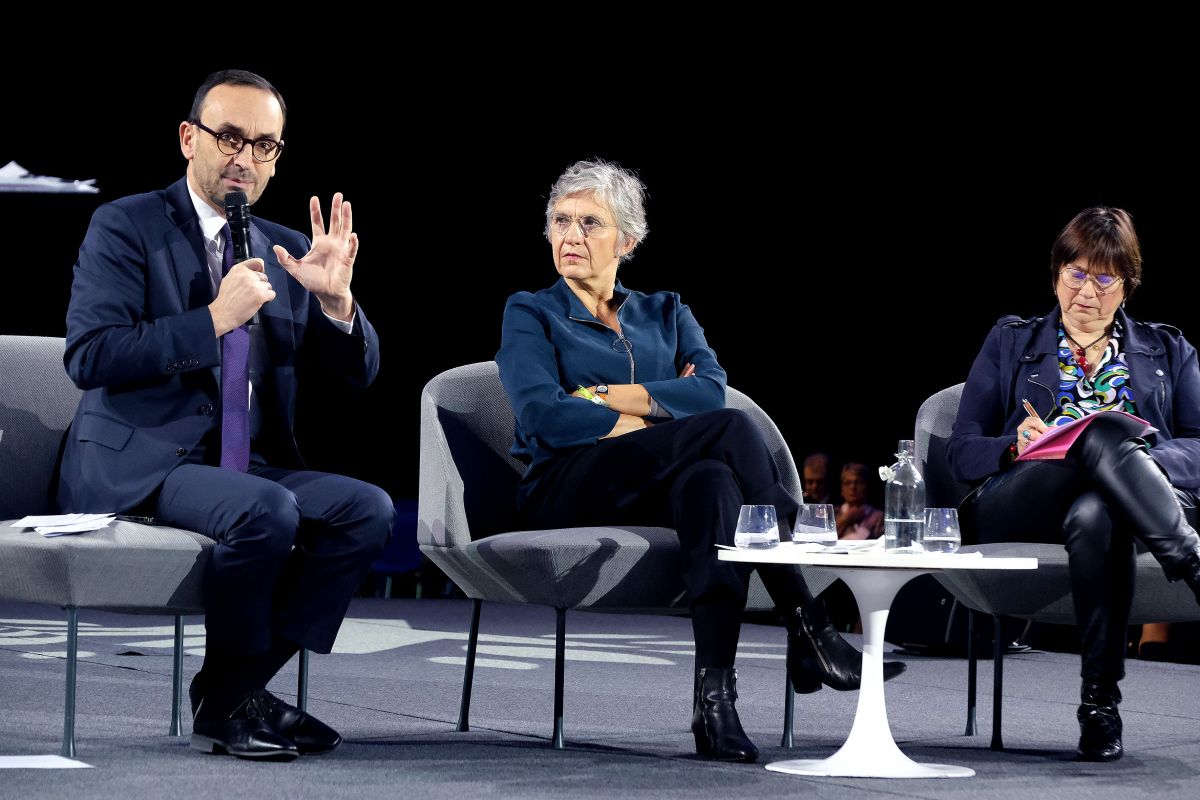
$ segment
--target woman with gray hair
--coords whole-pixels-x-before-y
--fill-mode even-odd
[[[645,187],[633,172],[599,159],[575,163],[554,183],[547,206],[545,232],[559,280],[546,290],[513,294],[505,308],[501,347],[496,358],[515,419],[514,457],[529,465],[518,489],[517,507],[527,525],[537,528],[622,524],[673,527],[678,533],[684,556],[683,571],[696,645],[696,673],[692,727],[698,752],[707,758],[751,762],[759,755],[737,717],[734,661],[751,566],[717,560],[716,544],[730,544],[742,504],[775,505],[780,519],[794,523],[798,502],[782,487],[774,459],[753,422],[740,411],[725,408],[726,377],[690,309],[672,292],[645,294],[624,288],[616,271],[648,234],[644,208]],[[861,654],[838,635],[794,566],[760,565],[758,572],[784,619],[789,637],[787,668],[797,693],[815,692],[824,684],[843,691],[859,687]],[[885,678],[901,673],[903,664],[887,664]]]

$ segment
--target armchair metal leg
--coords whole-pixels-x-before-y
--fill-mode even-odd
[[[967,657],[968,663],[967,714],[965,736],[973,736],[977,734],[976,702],[977,692],[977,657],[978,653],[975,627],[976,611],[967,609]]]
[[[463,685],[458,722],[455,729],[460,732],[469,732],[469,714],[475,662],[482,600],[478,599],[473,599],[471,624],[469,634]]]
[[[780,746],[784,748],[793,748],[793,726],[795,694],[794,688],[789,674],[785,680],[784,721],[783,733]]]
[[[993,717],[993,728],[990,749],[999,751],[1004,749],[1002,738],[1002,702],[1003,680],[1003,663],[1005,647],[1003,640],[1001,621],[1001,615],[993,614],[994,624],[993,642],[994,660]]]
[[[563,720],[563,706],[565,659],[565,620],[566,608],[556,608],[556,643],[555,666],[554,720],[552,746],[556,749],[564,749]]]
[[[298,672],[297,701],[297,708],[301,711],[306,711],[307,707],[307,699],[309,684],[309,666],[311,653],[307,649],[302,647],[299,651]]]
[[[66,607],[68,615],[68,630],[65,697],[64,718],[64,731],[61,755],[67,758],[72,758],[76,755],[74,731],[76,696],[77,665],[78,645],[78,608],[73,606]]]
[[[174,619],[174,633],[171,719],[169,736],[182,736],[181,716],[182,696],[182,676],[184,625],[182,616],[176,615]]]

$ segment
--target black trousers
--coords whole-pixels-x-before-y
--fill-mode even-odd
[[[1067,551],[1076,619],[1081,638],[1081,676],[1086,683],[1115,683],[1124,677],[1127,627],[1134,588],[1136,551],[1139,544],[1150,550],[1172,578],[1172,566],[1196,546],[1196,535],[1188,523],[1195,524],[1195,495],[1173,487],[1136,437],[1128,419],[1107,414],[1089,425],[1063,460],[1020,462],[986,482],[974,496],[966,517],[972,518],[980,543],[1016,541],[1064,544]]]
[[[244,656],[261,655],[279,638],[319,653],[329,653],[352,595],[389,538],[396,514],[390,497],[380,488],[348,477],[312,471],[294,471],[252,464],[248,473],[197,464],[182,464],[168,475],[158,495],[155,516],[165,522],[202,533],[217,542],[205,576],[206,631],[209,647]]]
[[[792,530],[799,503],[783,488],[773,457],[753,421],[740,410],[724,409],[664,422],[561,455],[542,473],[537,486],[519,510],[526,525],[539,528],[618,524],[673,527],[678,533],[685,557],[684,580],[692,606],[717,598],[740,611],[745,605],[748,578],[754,566],[718,561],[715,544],[731,545],[742,504],[775,505],[782,529]],[[785,611],[812,600],[798,568],[786,565],[763,565],[756,567],[776,605]]]

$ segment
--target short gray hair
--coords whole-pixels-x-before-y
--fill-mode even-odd
[[[564,198],[577,195],[590,195],[613,211],[617,228],[622,242],[632,238],[633,244],[620,260],[625,262],[648,234],[644,203],[646,194],[646,187],[635,173],[615,163],[598,159],[579,161],[567,168],[552,186],[546,209],[545,235],[549,238],[550,221],[555,205]]]

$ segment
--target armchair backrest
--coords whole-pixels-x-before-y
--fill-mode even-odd
[[[515,529],[515,491],[525,466],[508,455],[514,439],[514,419],[494,361],[470,364],[448,370],[432,378],[423,390],[421,402],[421,437],[418,540],[422,545],[461,546],[490,534]],[[742,409],[755,421],[766,440],[781,473],[784,487],[797,498],[801,497],[801,481],[787,444],[769,416],[747,396],[730,386],[726,394],[727,407]]]
[[[58,455],[63,436],[70,424],[81,395],[67,375],[63,365],[64,338],[4,335],[0,337],[0,519],[10,519],[32,514],[44,514],[53,512],[50,489],[54,482]]]
[[[947,444],[956,418],[964,384],[960,383],[942,390],[929,397],[919,408],[916,419],[916,447],[918,468],[926,481],[926,506],[931,507],[955,507],[971,491],[969,486],[953,479],[947,461]]]

